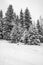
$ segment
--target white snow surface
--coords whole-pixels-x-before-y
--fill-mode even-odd
[[[0,65],[43,65],[43,45],[39,46],[31,45],[32,46],[28,45],[19,45],[15,44],[11,43],[13,44],[6,42],[8,41],[5,41],[1,40],[0,43]]]

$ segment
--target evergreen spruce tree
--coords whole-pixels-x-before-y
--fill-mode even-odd
[[[1,9],[0,14],[0,39],[3,39],[3,13]]]
[[[1,9],[0,14],[0,18],[4,17],[3,16],[3,13]]]
[[[3,23],[3,39],[8,40],[10,40],[10,37],[11,31],[13,27],[12,25],[9,25],[5,23],[4,25]]]
[[[9,5],[8,9],[5,15],[6,15],[7,21],[11,22],[11,21],[13,18],[13,9],[12,5]]]
[[[25,26],[27,30],[28,30],[30,26],[32,23],[30,13],[28,9],[29,8],[26,8],[25,13]]]
[[[23,26],[23,12],[21,8],[20,15],[20,21],[22,28]]]
[[[40,45],[40,39],[39,38],[40,36],[36,27],[33,27],[29,32],[30,36],[29,34],[30,44],[36,45]]]
[[[42,43],[43,43],[43,30],[41,26],[40,25],[39,20],[37,20],[37,26],[38,32],[40,35],[40,37],[39,38]]]
[[[9,5],[8,9],[5,15],[6,15],[5,18],[4,22],[5,22],[3,25],[3,39],[10,40],[10,35],[12,28],[13,27],[12,22],[14,18],[14,15],[12,5]]]

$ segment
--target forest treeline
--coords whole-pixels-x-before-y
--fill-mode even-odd
[[[21,9],[19,17],[16,13],[15,13],[12,5],[9,5],[9,6],[5,14],[5,18],[3,15],[3,11],[1,9],[0,12],[0,40],[3,39],[4,40],[11,41],[11,43],[15,43],[22,42],[23,44],[34,45],[40,45],[40,42],[43,42],[43,30],[39,23],[39,20],[37,20],[37,24],[35,27],[32,22],[32,18],[30,12],[28,8],[27,7],[23,13],[23,10]]]

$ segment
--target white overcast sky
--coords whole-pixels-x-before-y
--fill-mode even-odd
[[[32,19],[36,21],[39,17],[41,15],[43,18],[43,0],[0,0],[0,9],[2,9],[4,13],[5,13],[10,3],[11,5],[12,3],[14,11],[18,14],[19,14],[21,7],[23,10],[23,12],[26,8],[27,6],[31,14],[32,18]]]

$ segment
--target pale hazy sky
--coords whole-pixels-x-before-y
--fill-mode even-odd
[[[0,9],[2,9],[4,13],[5,13],[10,3],[11,5],[12,3],[14,11],[18,14],[19,14],[21,7],[23,10],[23,12],[26,8],[27,6],[31,14],[32,19],[36,21],[39,17],[41,15],[43,18],[43,0],[0,0]]]

